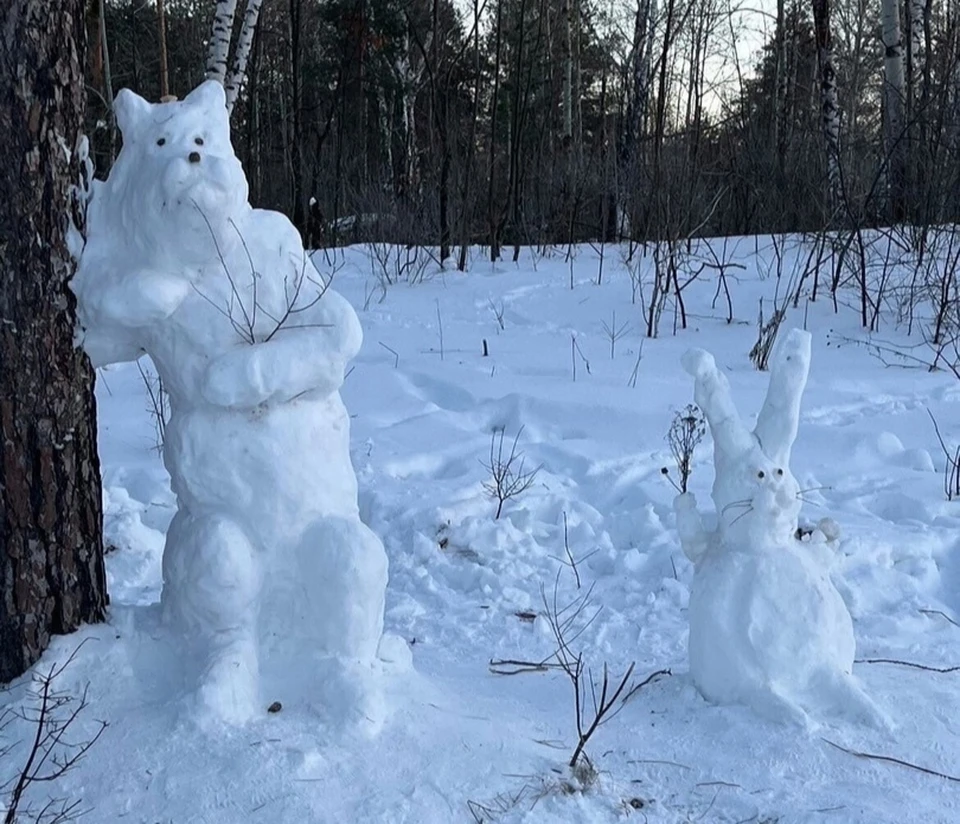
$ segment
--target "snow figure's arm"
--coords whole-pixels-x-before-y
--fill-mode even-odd
[[[801,397],[805,387],[809,371],[811,350],[811,333],[798,329],[792,329],[780,342],[774,354],[768,391],[755,428],[755,434],[762,449],[768,457],[785,465],[789,462],[790,452],[798,430]]]
[[[104,326],[81,328],[80,339],[82,347],[90,359],[93,366],[97,368],[113,364],[136,361],[144,354],[144,350],[134,339],[129,330],[119,327],[108,328]]]
[[[164,320],[173,314],[190,292],[192,283],[186,278],[149,271],[139,271],[109,280],[88,291],[86,299],[90,305],[92,315],[104,322],[130,328],[142,327]]]
[[[717,451],[728,456],[733,456],[753,448],[753,438],[742,422],[731,397],[728,381],[717,367],[713,356],[701,349],[691,349],[682,356],[682,364],[685,370],[695,378],[695,401],[707,418]]]
[[[689,560],[696,564],[703,555],[707,547],[709,538],[708,534],[703,527],[695,496],[689,492],[678,495],[674,501],[674,507],[681,547]]]
[[[336,293],[328,291],[320,301],[329,303],[322,315],[315,313],[310,320],[322,321],[310,325],[300,316],[289,325],[282,328],[267,342],[241,346],[216,359],[208,368],[203,394],[208,402],[223,407],[248,408],[269,402],[286,402],[306,393],[328,395],[338,390],[343,382],[346,365],[359,349],[362,339],[359,322],[351,306]]]
[[[89,258],[82,260],[77,273],[69,285],[77,298],[78,342],[86,352],[95,368],[117,363],[134,361],[144,354],[135,330],[119,323],[104,310],[104,298],[115,286],[110,269]]]

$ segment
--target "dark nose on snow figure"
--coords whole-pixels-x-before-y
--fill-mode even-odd
[[[201,156],[198,152],[194,151],[189,154],[188,158],[190,163],[199,163],[201,160]]]

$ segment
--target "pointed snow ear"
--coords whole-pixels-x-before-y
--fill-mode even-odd
[[[211,112],[217,112],[221,109],[226,110],[226,99],[224,87],[221,83],[215,80],[206,80],[187,95],[183,102]]]
[[[807,380],[810,366],[812,337],[809,332],[799,329],[793,329],[777,341],[771,360],[771,376],[765,401],[758,417],[755,434],[763,450],[768,457],[783,464],[784,470],[789,462],[792,446],[798,431],[801,399]]]
[[[152,107],[148,101],[128,89],[124,88],[117,93],[114,102],[114,110],[118,126],[121,132],[125,137],[129,138],[141,123],[147,119]]]
[[[695,378],[695,400],[707,419],[714,441],[716,450],[732,458],[748,451],[754,446],[753,439],[741,420],[732,399],[728,381],[718,368],[712,355],[702,349],[693,349],[685,353],[682,358],[683,369]]]

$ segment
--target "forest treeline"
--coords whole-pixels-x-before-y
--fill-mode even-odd
[[[641,0],[637,3],[578,0],[264,0],[233,118],[235,146],[249,176],[252,203],[285,211],[315,246],[375,239],[440,247],[442,257],[457,256],[466,243],[488,245],[494,256],[518,245],[800,231],[906,222],[922,224],[957,220],[960,160],[960,0],[779,0],[769,11],[737,9],[736,0]],[[204,78],[214,0],[91,0],[88,116],[98,170],[104,174],[118,145],[108,107],[115,90],[126,86],[155,101],[167,93],[182,96]],[[232,37],[240,38],[241,14]]]

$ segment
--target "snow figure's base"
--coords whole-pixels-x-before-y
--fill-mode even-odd
[[[706,416],[714,440],[716,477],[712,492],[719,524],[715,534],[704,531],[693,494],[678,495],[674,506],[683,550],[696,565],[689,603],[690,624],[689,645],[690,673],[703,697],[720,704],[746,704],[767,717],[811,728],[822,717],[842,718],[886,729],[891,723],[864,693],[852,675],[855,650],[854,630],[849,611],[812,547],[797,539],[801,492],[789,469],[790,451],[798,430],[800,400],[809,371],[810,335],[794,329],[780,342],[774,355],[769,391],[755,429],[751,432],[740,422],[726,380],[709,354],[698,349],[684,355],[683,365],[695,378],[695,400]]]
[[[153,105],[124,89],[115,100],[124,145],[107,181],[94,187],[87,220],[87,240],[72,287],[77,296],[84,346],[96,366],[150,355],[171,401],[163,453],[179,509],[168,531],[163,560],[163,625],[178,645],[187,688],[199,716],[239,724],[261,715],[273,700],[262,687],[282,684],[294,662],[313,661],[312,684],[292,687],[327,707],[331,716],[356,716],[376,728],[384,716],[372,676],[382,629],[388,563],[381,541],[359,520],[356,479],[349,454],[349,417],[338,395],[347,364],[360,349],[362,334],[354,309],[325,284],[305,253],[298,232],[282,214],[250,208],[245,177],[231,145],[223,86],[207,81],[182,101]]]

